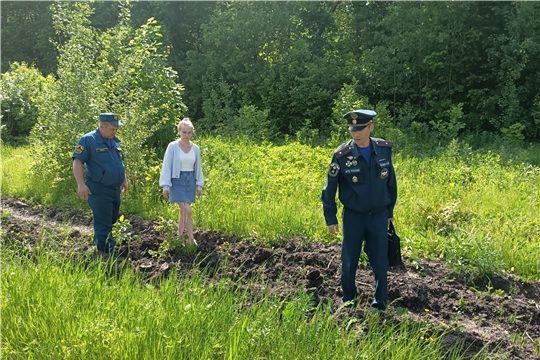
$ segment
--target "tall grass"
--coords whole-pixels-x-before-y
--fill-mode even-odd
[[[457,347],[449,351],[442,348],[442,340],[445,333],[425,324],[411,322],[405,318],[399,323],[380,321],[379,314],[367,314],[363,320],[345,318],[341,327],[326,305],[313,309],[308,295],[300,294],[293,300],[280,299],[268,294],[254,294],[229,287],[226,280],[216,284],[208,284],[195,268],[194,275],[173,275],[154,284],[146,283],[128,267],[97,261],[88,263],[67,261],[45,250],[32,259],[22,257],[5,247],[1,255],[2,265],[2,284],[1,307],[2,313],[1,352],[8,359],[264,359],[430,359],[463,359],[463,352]],[[480,353],[476,359],[488,359],[488,354]]]
[[[399,192],[395,215],[397,232],[402,236],[404,253],[413,259],[421,257],[445,259],[456,265],[468,267],[480,277],[500,271],[514,272],[528,279],[540,279],[540,226],[538,220],[540,209],[540,169],[537,165],[516,161],[521,150],[523,159],[535,158],[529,153],[538,152],[537,146],[526,149],[513,148],[511,157],[493,150],[472,149],[467,143],[455,141],[445,146],[438,145],[422,153],[409,148],[410,144],[394,154]],[[206,179],[203,195],[193,206],[195,225],[201,228],[235,235],[270,246],[282,243],[291,237],[300,236],[309,241],[338,242],[340,238],[329,234],[324,221],[320,198],[333,148],[305,145],[293,141],[279,146],[268,143],[257,143],[244,138],[229,140],[211,137],[202,137],[196,140],[202,149],[203,169]],[[33,179],[29,169],[31,148],[3,148],[2,194],[32,199],[55,205],[66,205],[87,208],[86,203],[77,198],[74,180],[55,182],[51,179]],[[178,208],[161,198],[161,190],[158,186],[159,168],[149,168],[144,183],[130,189],[125,195],[122,210],[149,218],[177,219]]]

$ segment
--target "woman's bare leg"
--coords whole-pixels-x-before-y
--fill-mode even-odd
[[[185,226],[188,237],[188,239],[194,243],[193,228],[192,216],[192,212],[190,203],[184,203],[183,206],[183,212],[185,216]]]
[[[185,227],[185,214],[183,210],[183,204],[185,203],[179,203],[179,214],[178,227],[178,231],[177,236],[179,236],[179,237],[183,235]]]

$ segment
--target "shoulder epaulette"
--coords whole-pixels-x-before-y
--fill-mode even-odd
[[[376,141],[375,139],[375,144],[380,147],[392,147],[392,143],[391,141],[387,141],[382,139],[377,139]]]
[[[336,158],[339,158],[351,152],[352,150],[352,146],[348,144],[345,145],[340,147],[336,150],[334,154]]]

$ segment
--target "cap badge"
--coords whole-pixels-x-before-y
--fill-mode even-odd
[[[353,120],[356,120],[358,118],[358,114],[354,113],[350,113],[352,114],[350,115]]]
[[[352,124],[356,124],[357,122],[356,118],[355,120],[354,118],[352,121]]]
[[[114,115],[114,120],[118,120],[118,116],[116,115]]]

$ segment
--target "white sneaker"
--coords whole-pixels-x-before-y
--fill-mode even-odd
[[[190,244],[193,245],[198,246],[198,245],[195,239],[193,238],[194,239],[190,239]]]

